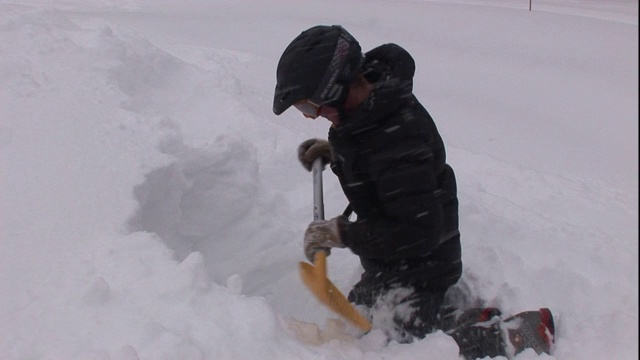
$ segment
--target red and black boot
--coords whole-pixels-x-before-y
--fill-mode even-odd
[[[457,343],[460,349],[460,353],[466,360],[470,360],[487,357],[506,356],[503,335],[500,325],[500,309],[490,307],[488,308],[475,308],[462,311],[452,311],[442,318],[441,324],[442,328],[448,335],[452,336]]]
[[[552,345],[554,341],[555,330],[554,323],[551,311],[547,308],[542,308],[537,311],[529,311],[520,313],[512,316],[506,319],[502,322],[501,327],[505,334],[505,349],[508,355],[514,356],[528,348],[531,348],[539,354],[544,353],[550,354]]]
[[[503,320],[500,316],[500,311],[495,308],[477,308],[464,311],[453,311],[444,316],[441,323],[443,330],[454,338],[459,346],[461,355],[467,360],[490,357],[504,356],[510,358],[523,351],[527,348],[531,348],[539,354],[544,353],[550,354],[551,346],[554,341],[555,330],[552,315],[549,309],[545,308],[535,311],[529,311],[520,313]]]

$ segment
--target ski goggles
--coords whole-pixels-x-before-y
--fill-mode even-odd
[[[294,107],[304,114],[305,118],[316,119],[320,114],[320,110],[322,106],[315,103],[308,99],[304,99],[295,103]]]

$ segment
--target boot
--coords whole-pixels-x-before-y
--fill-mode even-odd
[[[500,310],[496,308],[474,308],[463,311],[457,310],[448,313],[441,318],[441,327],[448,335],[452,336],[457,343],[460,349],[460,354],[464,356],[466,360],[488,357],[506,356],[502,332],[500,325]]]
[[[455,339],[460,349],[460,354],[464,356],[466,360],[470,360],[487,357],[504,356],[510,358],[523,351],[527,348],[531,348],[539,354],[544,353],[550,354],[551,346],[554,341],[554,334],[555,330],[552,315],[549,309],[545,308],[535,311],[530,311],[519,313],[504,320],[500,320],[500,311],[495,308],[479,308],[463,311],[455,311],[443,316],[442,321],[443,330]]]
[[[505,336],[506,339],[505,344],[506,352],[514,356],[527,348],[531,348],[538,354],[545,353],[550,354],[552,345],[554,341],[555,328],[551,311],[547,308],[542,308],[537,311],[528,311],[517,314],[505,319],[501,327],[506,331]]]

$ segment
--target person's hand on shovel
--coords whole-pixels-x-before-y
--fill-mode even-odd
[[[325,251],[329,256],[331,247],[340,248],[344,248],[345,246],[341,240],[340,229],[341,226],[348,221],[344,216],[338,216],[328,220],[317,220],[310,223],[304,235],[304,249],[305,255],[310,262],[314,264],[315,258],[315,254],[319,251]]]
[[[304,248],[306,256],[312,264],[304,262],[299,262],[300,274],[303,282],[318,300],[362,330],[368,331],[372,328],[369,320],[360,314],[357,310],[332,282],[327,277],[327,267],[326,258],[332,247],[344,248],[345,246],[341,238],[341,227],[348,223],[348,215],[339,216],[328,220],[324,220],[324,207],[322,197],[322,172],[325,165],[322,158],[311,156],[314,160],[312,166],[314,190],[314,221],[309,224],[304,237]]]

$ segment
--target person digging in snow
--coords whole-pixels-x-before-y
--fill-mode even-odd
[[[351,222],[345,215],[310,223],[304,237],[304,254],[312,262],[317,251],[330,252],[330,248],[348,248],[359,257],[364,271],[360,280],[348,294],[349,301],[368,310],[374,324],[385,323],[374,319],[381,314],[393,320],[383,328],[390,340],[409,343],[439,329],[452,336],[466,359],[501,356],[511,357],[527,348],[532,348],[538,353],[550,353],[554,332],[553,319],[548,308],[526,312],[504,319],[497,308],[456,309],[445,302],[445,294],[461,278],[462,268],[456,181],[454,171],[446,162],[445,146],[431,116],[412,93],[415,60],[405,49],[395,44],[383,44],[363,54],[358,41],[341,26],[313,26],[304,31],[285,48],[277,67],[273,112],[279,116],[292,105],[308,118],[324,117],[331,122],[327,140],[309,138],[298,147],[298,157],[305,169],[310,170],[315,159],[321,158],[336,175],[357,219]]]

